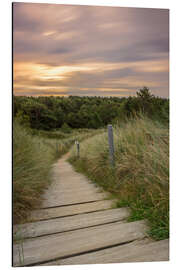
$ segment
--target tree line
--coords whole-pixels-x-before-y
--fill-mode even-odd
[[[67,97],[41,96],[37,97],[19,96],[13,96],[13,116],[23,125],[33,129],[44,130],[52,130],[62,128],[93,128],[95,129],[106,126],[107,124],[114,123],[116,120],[121,121],[141,112],[152,118],[165,122],[169,122],[169,99],[162,98],[153,96],[147,86],[137,92],[136,96],[124,98],[112,97],[89,97],[71,96]]]

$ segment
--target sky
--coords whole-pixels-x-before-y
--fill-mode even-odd
[[[163,9],[88,6],[76,5],[46,4],[28,3],[13,3],[13,93],[20,96],[24,95],[29,96],[67,96],[71,95],[86,96],[111,96],[126,97],[136,95],[137,91],[145,86],[149,88],[153,95],[168,98],[169,96],[169,10]]]

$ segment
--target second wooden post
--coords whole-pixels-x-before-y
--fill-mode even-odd
[[[109,147],[109,151],[110,163],[113,168],[115,164],[114,157],[114,145],[113,134],[113,130],[112,125],[109,124],[108,127],[108,137]]]

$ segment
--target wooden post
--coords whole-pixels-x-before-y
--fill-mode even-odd
[[[80,155],[80,145],[78,141],[75,141],[75,143],[77,147],[77,156],[79,159]]]
[[[108,137],[109,147],[109,151],[110,163],[113,168],[115,164],[114,157],[114,149],[113,134],[113,130],[112,125],[108,125]]]

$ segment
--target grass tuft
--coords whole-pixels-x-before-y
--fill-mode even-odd
[[[168,238],[169,234],[169,138],[168,127],[142,116],[139,118],[133,119],[128,122],[114,128],[115,162],[115,166],[113,169],[109,164],[109,154],[107,132],[95,136],[83,142],[81,145],[80,159],[76,158],[75,152],[72,148],[70,160],[79,171],[83,172],[106,190],[112,193],[117,199],[117,207],[129,206],[132,211],[129,221],[139,220],[146,218],[149,222],[150,228],[149,235],[158,240]]]
[[[19,223],[26,222],[29,214],[31,210],[38,206],[41,202],[41,195],[51,182],[51,168],[55,160],[67,152],[74,142],[76,140],[82,141],[84,139],[97,133],[97,131],[93,130],[85,131],[87,132],[76,131],[69,136],[69,135],[63,139],[54,139],[53,135],[48,138],[48,133],[44,136],[42,138],[40,134],[34,131],[34,136],[31,131],[22,127],[15,120],[14,124],[13,137],[13,223]]]

